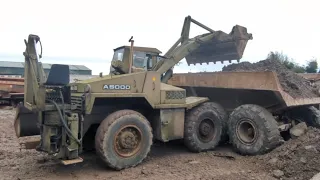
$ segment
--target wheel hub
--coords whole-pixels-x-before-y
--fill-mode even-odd
[[[200,129],[200,133],[205,136],[209,134],[211,126],[210,128],[210,126],[207,122],[203,122],[202,124],[201,122]]]
[[[213,122],[209,119],[205,119],[200,123],[199,128],[198,135],[200,140],[203,142],[208,142],[212,140],[214,138],[215,134],[216,130],[215,132],[215,127]]]
[[[238,124],[237,129],[237,133],[236,133],[239,140],[246,144],[250,144],[254,143],[257,137],[257,133],[256,129],[254,125],[251,121],[247,120],[244,120],[239,123]]]
[[[115,150],[117,154],[123,157],[129,157],[134,155],[140,150],[141,142],[142,137],[140,129],[136,126],[127,126],[122,128],[116,133],[115,138],[114,144]]]
[[[120,146],[125,149],[130,149],[134,148],[134,147],[137,143],[137,139],[133,133],[131,132],[126,132],[128,131],[124,132],[123,132],[120,137]]]

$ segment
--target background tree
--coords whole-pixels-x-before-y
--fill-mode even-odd
[[[317,59],[313,58],[315,59],[312,59],[307,62],[306,71],[308,73],[317,73],[318,67]]]
[[[294,63],[294,59],[290,58],[286,55],[281,52],[276,51],[274,52],[272,51],[268,54],[267,59],[273,59],[278,61],[286,67],[291,70],[297,73],[304,73],[306,72],[306,68],[303,66],[301,66],[295,62]]]

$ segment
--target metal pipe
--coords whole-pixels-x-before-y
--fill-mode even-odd
[[[133,50],[134,40],[131,39],[134,37],[131,37],[129,41],[130,42],[131,42],[130,50],[129,63],[129,73],[130,75],[132,71],[133,57]]]
[[[192,20],[190,21],[201,27],[207,30],[212,33],[216,32],[210,28],[195,20],[191,18],[190,20]]]

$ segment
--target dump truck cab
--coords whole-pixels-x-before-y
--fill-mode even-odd
[[[130,72],[135,72],[148,71],[152,70],[152,68],[157,62],[163,58],[160,54],[163,53],[156,48],[148,47],[143,47],[133,46],[131,70],[133,70]],[[130,53],[131,47],[129,46],[121,46],[113,50],[115,51],[114,52],[113,57],[112,59],[110,69],[110,74],[125,74],[129,73],[130,65]]]

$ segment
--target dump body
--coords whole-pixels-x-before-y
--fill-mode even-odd
[[[275,113],[291,107],[300,106],[315,105],[320,104],[320,98],[304,98],[296,99],[290,96],[288,93],[284,92],[282,88],[276,73],[271,71],[267,71],[263,72],[227,72],[193,73],[174,74],[172,78],[167,82],[169,84],[183,88],[187,90],[187,96],[196,96],[207,97],[211,100],[222,104],[227,110],[231,111],[235,108],[243,104],[256,104],[262,106]]]

